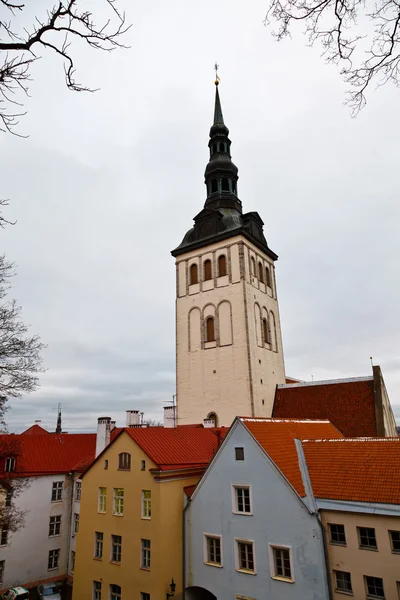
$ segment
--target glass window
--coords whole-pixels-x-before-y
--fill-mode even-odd
[[[235,495],[235,508],[234,512],[247,514],[251,514],[250,487],[234,487]]]
[[[49,551],[48,560],[48,570],[54,569],[58,568],[59,564],[59,559],[60,549],[57,549]]]
[[[208,317],[206,320],[206,342],[210,342],[215,341],[215,332],[214,321],[213,317]]]
[[[124,489],[122,488],[114,488],[114,497],[113,514],[116,515],[122,516],[123,514],[124,502]]]
[[[81,498],[81,493],[82,483],[81,481],[77,481],[76,484],[76,493],[75,498],[77,502],[80,502]]]
[[[116,535],[112,535],[111,538],[111,561],[114,562],[119,563],[121,562],[122,552],[122,536]]]
[[[142,518],[149,519],[151,518],[151,491],[149,490],[143,490],[142,493]]]
[[[107,499],[107,488],[103,487],[99,487],[98,507],[98,512],[102,513],[106,513]]]
[[[270,333],[269,326],[268,322],[266,318],[263,318],[262,320],[263,334],[263,340],[264,344],[270,344],[271,342],[270,337]]]
[[[193,285],[198,283],[198,269],[197,264],[192,264],[190,267],[190,285]]]
[[[334,571],[336,583],[336,591],[342,591],[350,593],[352,593],[351,573],[347,572],[339,571]]]
[[[273,547],[272,549],[274,561],[274,576],[279,577],[286,579],[292,579],[290,558],[290,549],[286,548]]]
[[[131,455],[128,453],[124,452],[119,454],[119,458],[118,469],[121,470],[130,470],[131,466]]]
[[[206,562],[216,565],[221,565],[221,538],[212,536],[206,536]]]
[[[140,600],[151,600],[150,595],[149,593],[141,592],[141,596]]]
[[[365,583],[367,595],[368,598],[385,599],[383,584],[383,579],[376,577],[365,576]]]
[[[328,526],[329,527],[330,541],[333,545],[334,544],[346,545],[346,540],[345,529],[344,525],[340,524],[333,524],[329,523]]]
[[[266,284],[268,287],[272,287],[271,284],[271,278],[270,271],[268,267],[267,266],[265,270],[266,280]]]
[[[53,482],[52,486],[52,490],[51,501],[53,502],[62,500],[63,485],[63,481],[59,481],[57,482]]]
[[[146,569],[150,569],[151,559],[151,545],[150,540],[145,539],[141,539],[141,567]]]
[[[121,588],[120,586],[113,584],[111,584],[110,587],[110,600],[121,600],[122,597]]]
[[[79,519],[80,515],[78,513],[74,513],[74,532],[76,535],[79,531]]]
[[[361,548],[372,549],[377,549],[377,545],[375,533],[375,529],[373,528],[358,527],[359,540],[359,544]]]
[[[261,283],[265,283],[264,282],[263,266],[261,262],[260,261],[258,264],[258,277]]]
[[[389,531],[391,542],[392,551],[396,553],[400,553],[400,531]]]
[[[56,515],[58,516],[54,516],[50,517],[49,526],[49,536],[53,536],[60,535],[61,531],[61,515]]]
[[[211,192],[213,193],[218,192],[218,183],[215,179],[211,181]]]
[[[243,570],[254,572],[254,561],[253,542],[237,542],[238,560],[238,569]]]
[[[226,259],[225,255],[220,255],[218,258],[218,275],[219,277],[226,276],[227,274],[227,268]]]
[[[4,579],[5,561],[6,560],[0,560],[0,584],[3,583]]]
[[[4,546],[7,545],[8,539],[8,527],[7,525],[3,525],[0,529],[0,546]]]
[[[255,260],[254,257],[251,257],[251,274],[255,276],[256,272]]]
[[[94,557],[98,559],[102,559],[103,553],[103,541],[104,535],[103,537],[103,532],[95,532],[95,550]]]
[[[235,447],[235,459],[238,461],[243,461],[244,459],[244,448],[242,447]]]
[[[141,469],[142,471],[146,469],[146,462],[145,460],[141,460]]]
[[[212,278],[212,267],[211,260],[208,259],[204,261],[203,270],[204,268],[204,281],[213,279]]]
[[[93,581],[93,600],[101,600],[101,589],[102,587],[101,582],[97,581]]]
[[[7,457],[5,463],[5,472],[13,472],[15,469],[15,457]]]

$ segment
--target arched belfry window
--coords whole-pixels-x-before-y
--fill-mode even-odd
[[[212,148],[212,152],[215,153],[217,152],[217,144],[213,144]]]
[[[267,266],[265,270],[266,278],[266,283],[268,287],[272,287],[271,284],[271,276],[270,271],[268,267]]]
[[[206,342],[211,342],[215,341],[215,329],[214,318],[209,316],[206,320]]]
[[[219,144],[219,152],[223,152],[227,151],[225,149],[225,144],[221,142]]]
[[[218,191],[218,183],[216,179],[213,179],[211,182],[211,193],[219,192]]]
[[[264,317],[262,321],[263,335],[263,340],[264,344],[270,344],[270,333],[267,319],[265,318]]]
[[[214,427],[218,427],[218,418],[215,412],[212,412],[208,414],[207,419],[210,420],[214,421]]]
[[[204,278],[203,276],[204,281],[213,279],[212,278],[212,269],[211,260],[207,259],[204,263]]]
[[[220,255],[218,258],[218,275],[219,277],[226,276],[227,272],[227,268],[226,259],[225,255]]]
[[[221,182],[221,187],[222,191],[228,191],[230,190],[229,181],[227,178],[223,178]]]
[[[255,261],[254,257],[251,257],[251,271],[252,275],[254,275],[255,277],[256,273]]]
[[[198,269],[197,264],[192,264],[190,267],[190,285],[193,285],[198,283]]]
[[[261,283],[264,283],[264,280],[263,267],[261,262],[259,262],[258,265],[258,277]]]

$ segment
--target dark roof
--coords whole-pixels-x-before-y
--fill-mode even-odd
[[[276,390],[272,416],[276,418],[290,418],[327,419],[332,423],[347,437],[372,437],[377,436],[373,382],[373,377],[358,378],[284,385],[278,385]]]

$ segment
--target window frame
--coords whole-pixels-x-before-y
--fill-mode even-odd
[[[97,512],[101,514],[106,514],[107,508],[107,487],[99,487],[98,490],[98,508]],[[103,494],[102,491],[106,491]]]
[[[203,533],[203,561],[205,565],[219,568],[223,568],[223,554],[222,535],[209,533]],[[209,550],[208,541],[211,540],[219,540],[219,545],[220,563],[209,560]]]
[[[255,542],[256,541],[242,538],[234,538],[235,548],[235,569],[237,572],[252,575],[257,575],[256,561]],[[252,554],[253,570],[241,567],[240,549],[239,545],[241,544],[252,545]]]
[[[56,481],[52,482],[51,502],[59,502],[63,500],[62,495],[63,497],[64,481],[60,480],[62,481]]]
[[[121,517],[123,516],[124,508],[124,488],[113,488],[113,507],[112,514],[115,516]]]
[[[127,452],[120,452],[118,456],[118,470],[121,471],[130,471],[131,469],[131,454]]]
[[[6,457],[5,462],[4,472],[7,473],[11,473],[15,471],[16,459],[14,456],[8,456],[10,457]]]
[[[204,260],[203,265],[203,282],[208,281],[212,281],[213,277],[213,274],[212,263],[211,259],[208,258]]]
[[[102,592],[102,582],[100,581],[93,580],[92,589],[92,600],[101,600]]]
[[[199,283],[198,269],[198,265],[196,262],[192,262],[189,268],[189,285],[195,285]]]
[[[6,562],[3,558],[1,561],[0,559],[0,583],[1,585],[4,581],[4,577],[5,567]]]
[[[117,534],[111,534],[110,555],[110,563],[117,564],[121,564],[122,560],[122,536]],[[118,537],[119,539],[121,541],[118,541]],[[117,560],[118,558],[119,556],[119,560]],[[115,556],[116,558],[113,557]]]
[[[95,540],[94,549],[94,559],[98,560],[102,560],[103,556],[104,544],[104,532],[95,531],[94,542]]]
[[[344,593],[349,595],[353,595],[353,591],[351,578],[351,574],[350,572],[333,569],[334,580],[335,582],[335,591],[339,593]],[[349,575],[350,590],[344,589],[339,587],[338,584],[338,579],[337,574],[342,574]]]
[[[211,342],[216,342],[215,319],[216,318],[210,315],[205,318],[205,341],[206,343]],[[208,323],[212,323],[212,331],[209,327]]]
[[[386,598],[385,593],[384,587],[383,578],[372,576],[363,575],[364,581],[366,596],[367,599],[376,600],[383,600]],[[367,580],[369,579],[380,580],[382,583],[381,587],[383,592],[382,596],[375,595],[368,592],[368,584]],[[379,587],[377,586],[375,585],[375,587]]]
[[[237,515],[246,516],[253,516],[253,508],[252,489],[250,484],[232,484],[232,513]],[[239,511],[238,499],[237,490],[244,489],[249,490],[249,497],[250,511]]]
[[[394,554],[400,554],[400,531],[398,530],[389,530],[388,533],[389,533],[389,537],[391,548],[391,552]],[[399,549],[395,549],[393,546],[393,534],[398,534],[399,538],[399,540],[395,540],[399,543]]]
[[[79,531],[80,513],[74,513],[73,526],[73,531],[74,535],[78,534],[79,532]]]
[[[235,461],[243,461],[245,460],[245,456],[244,447],[235,447]]]
[[[376,529],[373,527],[367,527],[357,526],[357,532],[359,545],[359,549],[364,549],[368,550],[377,551],[378,547],[376,535]],[[369,545],[365,545],[361,543],[361,531],[362,529],[367,530],[373,530],[374,534],[375,544],[375,546]],[[367,537],[369,539],[368,533],[367,536],[363,536],[363,537]]]
[[[264,278],[263,265],[261,261],[258,261],[258,281],[259,279],[260,283],[264,283]]]
[[[141,518],[145,520],[151,520],[152,504],[152,499],[151,490],[142,490],[142,499],[141,514]],[[147,493],[150,495],[149,498],[146,498],[145,495]]]
[[[117,584],[110,584],[110,588],[109,586],[110,592],[110,600],[121,600],[122,598],[122,587]],[[112,590],[113,587],[118,588],[119,588],[119,592],[115,590]]]
[[[333,545],[343,546],[347,546],[347,541],[345,527],[343,524],[333,523],[327,523],[328,527],[329,535],[329,543]],[[344,542],[332,540],[332,527],[343,527]]]
[[[49,550],[48,557],[48,571],[52,570],[56,570],[60,568],[59,567],[60,549],[51,549],[53,550]],[[51,562],[53,566],[50,566],[50,562]],[[53,563],[56,562],[56,564]]]
[[[49,532],[48,537],[56,537],[61,535],[61,531],[62,515],[51,515],[49,519]],[[53,527],[54,530],[53,533],[51,532]],[[60,519],[57,522],[56,519]],[[58,532],[57,534],[57,530],[58,528]]]
[[[0,547],[4,547],[8,545],[9,526],[2,524],[4,525],[0,527]]]
[[[265,281],[266,287],[272,289],[271,278],[271,273],[269,265],[268,264],[265,268]]]
[[[288,545],[280,544],[269,543],[269,554],[270,570],[271,578],[275,580],[290,583],[295,583],[294,567],[292,547]],[[278,550],[288,551],[289,555],[290,570],[291,576],[287,578],[286,576],[277,574],[276,556],[275,553]]]
[[[82,480],[78,480],[76,481],[75,500],[76,502],[80,502],[81,500],[82,484]]]
[[[140,600],[151,600],[151,595],[149,593],[145,592],[140,592]]]
[[[141,549],[140,554],[140,568],[144,570],[150,570],[151,568],[151,540],[147,539],[141,538],[140,549]],[[148,547],[144,544],[148,542]],[[147,565],[148,562],[148,567]]]
[[[218,277],[224,277],[228,275],[227,266],[227,258],[225,254],[220,254],[217,259],[218,275]],[[221,274],[221,270],[223,271]],[[222,266],[223,268],[220,267]]]

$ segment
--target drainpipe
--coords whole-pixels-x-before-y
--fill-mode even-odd
[[[191,499],[192,498],[188,498],[186,505],[183,510],[182,533],[182,538],[183,540],[182,547],[182,600],[185,600],[186,571],[186,511],[190,505]]]
[[[67,474],[71,481],[71,496],[69,516],[69,521],[67,545],[67,551],[66,572],[66,581],[68,584],[69,565],[70,561],[71,545],[72,521],[73,508],[74,500],[74,473],[71,472]]]
[[[320,527],[323,543],[325,565],[327,576],[327,582],[328,588],[329,600],[333,600],[333,595],[331,579],[330,571],[330,567],[328,557],[328,550],[325,533],[324,527],[322,523],[320,514],[318,510],[315,512],[317,519],[317,521]]]

